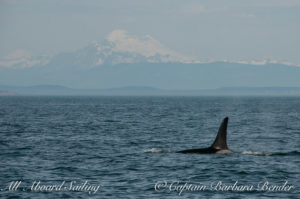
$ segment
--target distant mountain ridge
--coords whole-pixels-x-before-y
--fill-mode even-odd
[[[205,64],[162,63],[140,63],[132,64],[104,65],[100,67],[88,68],[83,68],[65,64],[68,62],[51,62],[47,65],[42,67],[35,67],[22,69],[0,68],[0,84],[4,85],[22,85],[27,86],[44,84],[57,85],[61,85],[72,88],[101,89],[133,86],[143,86],[159,88],[170,90],[184,90],[211,89],[223,87],[300,87],[300,67],[295,67],[278,64],[269,64],[262,66],[220,62]]]
[[[87,47],[71,52],[60,53],[52,57],[45,56],[39,57],[34,57],[22,51],[18,51],[15,55],[8,56],[4,60],[0,60],[0,84],[5,85],[22,85],[26,86],[37,85],[61,85],[67,87],[81,89],[102,89],[126,87],[145,87],[160,88],[166,90],[186,90],[215,89],[223,87],[300,87],[300,67],[292,66],[287,62],[284,64],[274,61],[252,62],[249,64],[246,62],[234,62],[226,61],[203,63],[196,59],[183,55],[168,48],[150,36],[138,37],[129,35],[126,31],[116,30],[111,33],[103,42],[92,42]]]
[[[0,85],[0,95],[53,95],[72,96],[76,95],[89,96],[244,96],[242,95],[249,96],[300,96],[300,87],[228,87],[213,89],[186,90],[172,90],[162,89],[150,87],[142,87],[136,86],[115,88],[105,89],[79,89],[69,88],[57,85],[39,85],[26,87],[20,86],[8,86]]]
[[[44,66],[48,64],[52,65],[56,63],[67,65],[76,68],[90,68],[97,67],[101,65],[111,65],[133,63],[200,63],[197,59],[189,57],[174,51],[168,48],[149,35],[141,37],[130,35],[125,30],[115,30],[108,35],[106,39],[101,42],[94,41],[89,43],[86,47],[70,52],[60,53],[52,57],[44,55],[42,56],[32,56],[28,53],[19,49],[13,54],[1,59],[0,60],[0,67],[23,68]]]

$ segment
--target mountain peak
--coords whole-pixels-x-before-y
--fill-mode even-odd
[[[202,60],[200,61],[194,58],[182,54],[172,50],[150,35],[139,36],[133,35],[124,30],[118,29],[108,34],[102,42],[94,41],[85,47],[72,52],[60,53],[54,56],[33,56],[28,52],[24,50],[17,50],[9,55],[0,59],[0,68],[29,68],[39,66],[51,65],[54,67],[65,67],[85,69],[97,67],[104,65],[111,65],[137,63],[185,63],[183,64],[198,63],[225,62],[232,63],[256,65],[281,64],[291,66],[300,66],[287,61],[277,61],[271,58],[260,60],[246,60],[242,59],[232,60]]]
[[[103,42],[93,42],[93,46],[97,49],[97,54],[99,58],[96,65],[100,65],[105,63],[115,65],[113,64],[130,63],[168,63],[172,62],[183,63],[195,63],[199,62],[196,59],[188,57],[169,49],[151,36],[147,35],[141,37],[130,35],[127,31],[123,30],[114,30],[109,34]]]

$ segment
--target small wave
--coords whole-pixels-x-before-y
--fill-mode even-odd
[[[300,152],[298,151],[282,152],[276,152],[272,153],[266,152],[257,152],[249,151],[245,151],[241,153],[243,154],[250,155],[265,156],[278,156],[283,155],[281,156],[296,155],[300,155]]]
[[[272,154],[273,153],[259,152],[247,151],[243,151],[245,152],[242,152],[242,154],[251,155],[256,155],[267,156],[271,156]]]
[[[148,149],[144,150],[144,152],[149,153],[169,153],[172,151],[170,149],[166,149],[154,148],[150,148],[152,149]]]
[[[262,136],[258,136],[253,139],[279,139],[281,138],[275,137]]]
[[[104,122],[109,123],[115,123],[120,121],[116,120],[111,120],[107,119],[109,120],[104,120]]]

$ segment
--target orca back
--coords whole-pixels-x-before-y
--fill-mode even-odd
[[[229,149],[228,150],[227,141],[227,133],[228,117],[227,117],[225,118],[224,118],[219,128],[219,130],[214,142],[210,147],[206,148],[194,149],[190,149],[176,152],[178,153],[182,153],[199,154],[203,154],[222,153],[235,153]]]

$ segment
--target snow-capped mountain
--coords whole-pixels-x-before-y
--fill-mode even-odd
[[[19,50],[4,58],[0,59],[0,67],[25,68],[27,67],[42,66],[50,63],[59,65],[64,64],[68,66],[88,68],[96,67],[102,65],[112,65],[128,63],[198,63],[199,61],[194,58],[189,57],[174,51],[168,48],[149,35],[141,37],[133,36],[123,30],[115,30],[108,35],[104,41],[100,42],[95,41],[90,43],[89,45],[81,49],[72,52],[60,53],[52,57],[48,56],[32,56],[25,51]]]
[[[92,42],[86,47],[75,52],[74,53],[74,65],[78,65],[89,67],[94,67],[102,65],[112,65],[128,63],[198,63],[199,61],[194,58],[188,57],[176,52],[171,50],[163,45],[158,41],[152,37],[148,35],[142,37],[138,37],[129,35],[126,31],[122,30],[115,30],[107,36],[105,40],[101,42]]]
[[[45,55],[39,56],[34,56],[23,50],[17,50],[9,55],[0,59],[0,68],[15,68],[13,69],[36,67],[48,65],[55,67],[68,67],[86,69],[107,65],[109,65],[143,63],[181,63],[185,64],[206,63],[220,62],[244,64],[258,65],[275,64],[281,64],[291,66],[300,66],[287,61],[280,61],[268,58],[260,60],[242,60],[238,59],[234,60],[199,60],[195,58],[187,56],[170,49],[149,35],[142,36],[140,37],[132,35],[123,30],[114,30],[101,42],[94,41],[89,43],[86,47],[69,52],[62,53],[52,56]]]
[[[97,64],[100,65],[104,63],[114,64],[127,63],[175,63],[195,63],[200,62],[194,58],[188,57],[169,49],[158,41],[149,35],[142,37],[138,37],[129,35],[126,31],[120,30],[115,30],[107,36],[106,40],[102,43],[95,43],[94,45],[97,49],[97,53],[99,57]]]
[[[260,61],[223,60],[218,62],[213,60],[209,60],[205,62],[183,55],[168,48],[155,39],[148,35],[141,37],[133,36],[122,30],[116,30],[109,34],[103,42],[92,42],[84,48],[70,52],[60,53],[54,56],[33,56],[25,51],[19,50],[0,60],[0,85],[32,86],[33,85],[59,85],[74,88],[112,88],[136,86],[141,86],[171,89],[201,89],[225,87],[272,87],[276,86],[295,87],[300,87],[300,68],[292,64],[279,62],[270,60]]]

